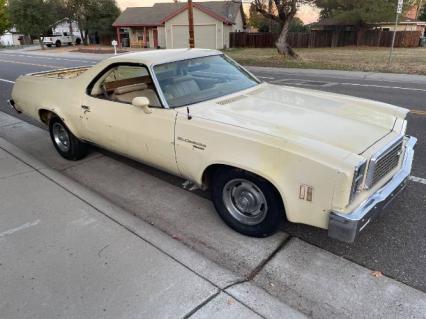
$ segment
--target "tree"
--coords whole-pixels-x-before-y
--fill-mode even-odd
[[[88,12],[89,19],[86,27],[88,32],[96,31],[100,35],[109,35],[114,33],[114,29],[112,26],[113,22],[117,19],[121,12],[117,5],[115,0],[98,0],[94,1],[91,1],[91,5]]]
[[[305,25],[301,19],[297,17],[294,17],[289,26],[289,32],[304,32],[308,31],[308,27],[306,26]]]
[[[419,13],[419,17],[417,18],[421,21],[426,21],[426,2],[421,9]]]
[[[359,25],[368,25],[374,23],[388,21],[392,21],[395,19],[396,9],[398,1],[396,0],[359,0],[355,1],[349,0],[315,0],[316,6],[321,9],[321,19],[330,18],[336,21],[351,23]],[[414,6],[420,6],[423,0],[404,0],[404,11]]]
[[[52,9],[55,0],[9,0],[8,13],[12,24],[22,33],[30,35],[39,39],[41,48],[45,49],[43,41],[44,36],[49,30],[55,21],[56,17]]]
[[[6,4],[6,0],[0,0],[0,35],[10,28],[10,23],[7,10]]]
[[[281,25],[281,29],[280,34],[275,44],[279,54],[283,55],[285,57],[290,57],[297,58],[298,56],[294,50],[290,46],[287,42],[287,36],[290,28],[290,24],[294,18],[300,5],[313,2],[315,0],[254,0],[253,4],[255,5],[256,11],[260,13],[265,17],[272,20],[277,22]]]
[[[91,32],[96,32],[101,35],[109,34],[113,33],[112,23],[119,16],[120,12],[115,0],[63,0],[64,4],[68,11],[69,18],[77,22],[81,33],[81,38],[86,46],[88,42],[88,34]]]
[[[356,25],[366,25],[377,22],[392,21],[395,17],[397,0],[359,0],[355,1],[349,0],[316,0],[315,2],[317,7],[321,9],[321,19],[331,18],[335,21],[355,24]]]
[[[349,0],[315,0],[316,6],[321,9],[321,19],[330,19],[341,24],[353,24],[357,30],[357,43],[360,44],[364,34],[373,23],[394,21],[396,13],[397,0],[359,0],[355,1]],[[414,5],[419,0],[406,0],[404,4],[404,10],[405,10]]]
[[[282,25],[278,22],[264,17],[261,13],[257,12],[255,7],[252,3],[249,10],[250,16],[248,23],[251,26],[255,28],[260,32],[267,32],[278,33],[282,30]],[[289,27],[289,32],[306,32],[308,29],[300,18],[294,17],[292,21],[290,22]]]
[[[264,17],[263,15],[256,10],[256,6],[252,3],[249,10],[249,17],[248,24],[253,27],[257,29],[260,32],[270,32],[277,33],[281,30],[281,26],[279,22],[276,21],[269,18]]]

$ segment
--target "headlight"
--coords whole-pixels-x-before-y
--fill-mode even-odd
[[[351,190],[350,201],[352,201],[356,194],[362,190],[362,183],[366,172],[367,160],[364,160],[361,162],[355,167],[354,172],[352,186]]]

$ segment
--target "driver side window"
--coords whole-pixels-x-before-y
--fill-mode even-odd
[[[157,94],[152,80],[146,67],[137,65],[117,65],[106,72],[95,84],[90,94],[92,96],[98,98],[110,100],[116,102],[131,104],[133,99],[136,97],[146,97],[149,99],[151,107],[161,107],[161,104]]]

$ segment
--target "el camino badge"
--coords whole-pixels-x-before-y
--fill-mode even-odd
[[[184,142],[191,144],[192,144],[193,148],[194,149],[205,150],[206,146],[205,144],[188,139],[187,138],[177,137],[178,140]]]

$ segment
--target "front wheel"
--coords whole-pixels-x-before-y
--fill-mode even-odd
[[[49,129],[51,138],[55,148],[62,157],[69,160],[79,160],[83,158],[87,155],[88,151],[88,146],[84,143],[75,137],[72,133],[61,120],[59,117],[55,117],[50,120],[49,125]]]
[[[59,46],[60,48],[62,44],[61,41],[57,40],[55,44],[55,46],[59,48]]]
[[[217,211],[226,224],[233,229],[242,234],[253,237],[266,237],[275,233],[283,219],[284,211],[282,201],[279,193],[268,181],[256,175],[246,171],[238,169],[220,169],[213,178],[212,185],[212,199]]]

